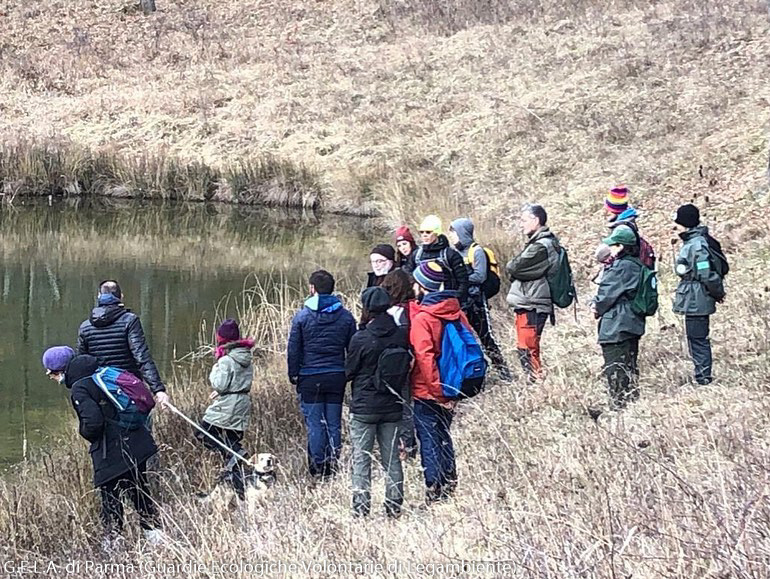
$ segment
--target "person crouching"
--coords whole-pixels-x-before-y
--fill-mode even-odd
[[[105,534],[102,545],[106,550],[114,547],[124,525],[124,514],[122,501],[125,495],[129,497],[140,517],[140,524],[146,540],[152,544],[164,543],[165,537],[158,527],[158,514],[147,483],[147,460],[157,453],[157,446],[146,425],[130,429],[120,428],[118,421],[118,410],[92,378],[98,367],[97,359],[89,355],[76,355],[72,349],[66,346],[58,346],[46,349],[42,361],[48,376],[53,380],[66,386],[70,391],[70,400],[79,420],[79,434],[90,443],[89,451],[93,466],[93,485],[101,491],[101,518]]]
[[[221,454],[225,465],[218,481],[231,485],[240,500],[245,498],[244,480],[244,466],[240,460],[225,449],[222,445],[244,457],[248,456],[241,443],[250,420],[251,404],[250,392],[253,379],[252,351],[256,342],[250,339],[242,339],[237,321],[228,318],[218,328],[216,334],[217,346],[215,352],[216,361],[210,373],[209,380],[213,390],[210,396],[213,402],[205,411],[200,427],[221,443],[219,444],[198,430],[196,436],[208,449]]]

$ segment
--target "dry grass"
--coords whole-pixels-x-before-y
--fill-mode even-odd
[[[458,564],[462,561],[501,561],[511,566],[464,574],[469,577],[763,577],[770,561],[769,456],[768,442],[770,363],[767,356],[770,315],[752,317],[739,330],[725,323],[739,311],[760,306],[767,296],[738,289],[715,321],[714,343],[719,379],[714,385],[697,389],[683,383],[691,368],[682,350],[680,325],[667,311],[651,322],[642,353],[642,400],[623,413],[605,413],[594,423],[585,409],[603,405],[604,394],[591,320],[582,315],[576,324],[565,314],[555,328],[547,328],[544,349],[550,375],[540,387],[494,383],[489,392],[461,407],[454,429],[461,483],[455,500],[426,510],[421,504],[422,478],[417,464],[406,465],[407,509],[400,522],[388,521],[381,512],[361,523],[349,515],[350,490],[347,469],[331,484],[311,491],[305,471],[304,431],[292,391],[284,378],[285,327],[301,296],[277,280],[269,287],[257,287],[243,296],[239,314],[250,335],[260,336],[261,349],[253,391],[254,421],[247,440],[249,448],[276,453],[281,458],[281,476],[275,499],[248,517],[244,511],[213,511],[194,502],[192,492],[208,487],[216,462],[192,442],[188,427],[172,416],[161,416],[154,427],[163,446],[162,464],[156,479],[165,527],[174,542],[153,552],[130,531],[125,553],[106,558],[98,550],[97,502],[89,483],[90,468],[84,446],[74,432],[43,457],[24,465],[0,484],[0,533],[9,539],[0,550],[5,560],[36,560],[64,565],[71,560],[121,563],[124,576],[144,576],[153,565],[194,563],[204,566],[190,573],[173,570],[157,576],[210,577],[214,565],[260,563],[400,565],[417,577],[430,574],[416,564]],[[193,354],[189,371],[174,377],[172,395],[187,414],[198,417],[206,404],[207,387],[201,376],[210,363],[208,349]],[[300,570],[294,576],[356,576],[355,569],[337,568],[337,573]],[[513,343],[510,323],[498,313],[497,320],[505,345]],[[381,476],[375,475],[375,501],[382,501]],[[94,567],[80,576],[101,577],[104,571]],[[251,577],[247,567],[228,576]],[[202,339],[210,342],[210,329],[203,328]],[[350,450],[346,441],[343,461],[347,465]],[[440,576],[461,576],[450,570]]]
[[[324,187],[330,208],[378,209],[390,223],[414,220],[422,212],[469,213],[481,222],[481,237],[512,253],[511,218],[521,200],[534,197],[550,209],[554,227],[572,248],[581,281],[589,278],[589,251],[602,231],[600,202],[605,190],[620,179],[631,185],[633,202],[644,210],[643,228],[663,257],[662,296],[671,294],[669,215],[679,202],[695,199],[732,254],[729,299],[712,323],[718,383],[699,390],[685,384],[690,368],[681,341],[681,321],[663,307],[642,343],[642,400],[621,414],[605,413],[594,423],[584,409],[605,399],[593,322],[585,313],[546,330],[544,350],[550,376],[540,388],[497,384],[479,400],[464,406],[454,427],[461,480],[456,500],[425,511],[420,506],[421,480],[417,465],[407,467],[407,511],[402,521],[353,521],[348,514],[349,482],[346,476],[312,492],[306,486],[302,427],[282,363],[286,325],[299,296],[288,292],[279,304],[243,304],[246,324],[268,347],[254,389],[255,421],[251,445],[280,455],[284,466],[276,500],[247,522],[237,513],[204,513],[188,499],[212,469],[178,423],[166,416],[157,427],[166,445],[159,485],[171,546],[154,554],[132,537],[122,562],[377,562],[406,564],[504,560],[513,565],[510,573],[492,571],[483,576],[544,577],[766,577],[770,564],[769,317],[765,284],[770,248],[764,225],[752,218],[767,212],[768,41],[767,7],[758,1],[698,2],[687,0],[597,3],[356,0],[216,3],[206,0],[166,1],[152,17],[122,11],[123,1],[58,3],[44,0],[33,6],[19,3],[4,9],[0,85],[3,137],[66,138],[87,148],[131,158],[137,152],[220,167],[265,154],[308,168]],[[52,457],[23,467],[0,487],[0,554],[13,559],[100,559],[88,537],[99,535],[85,452],[73,434]],[[175,392],[192,392],[182,406],[195,416],[204,406],[205,386],[196,371],[175,380]],[[513,328],[503,308],[496,311],[498,332],[512,358]],[[302,572],[295,575],[327,576],[335,573]]]

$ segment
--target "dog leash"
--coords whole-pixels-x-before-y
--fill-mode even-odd
[[[182,413],[179,409],[169,402],[167,402],[164,406],[180,417],[195,428],[197,430],[214,442],[220,447],[250,466],[257,472],[254,464],[243,456],[232,449],[210,433],[203,429],[195,422]]]

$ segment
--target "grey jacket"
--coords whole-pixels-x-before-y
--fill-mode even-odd
[[[684,231],[680,236],[684,243],[679,253],[675,266],[675,271],[681,279],[676,291],[673,307],[675,313],[687,315],[710,315],[716,312],[716,300],[724,297],[725,293],[722,278],[713,270],[708,250],[708,243],[705,236],[708,232],[705,225]]]
[[[522,252],[507,264],[506,270],[512,283],[507,298],[508,305],[515,310],[532,310],[542,313],[550,314],[553,310],[553,306],[547,276],[558,260],[558,240],[548,227],[541,227],[531,236]]]
[[[593,302],[597,313],[600,317],[598,333],[598,343],[603,344],[619,343],[631,338],[642,336],[645,332],[645,318],[634,313],[631,307],[631,301],[635,296],[638,286],[641,273],[641,265],[629,259],[620,258],[615,261],[605,271]]]
[[[253,378],[252,353],[250,349],[235,344],[229,353],[218,360],[212,369],[209,378],[211,386],[219,395],[204,413],[203,420],[212,425],[222,428],[240,431],[245,431],[249,424],[251,407],[250,391]]]
[[[474,226],[471,220],[467,218],[459,218],[451,222],[451,228],[458,234],[458,243],[454,246],[463,258],[468,270],[468,277],[469,287],[468,292],[469,298],[478,301],[482,300],[484,296],[481,287],[486,281],[488,270],[488,261],[486,253],[481,245],[475,244],[473,255],[469,255],[469,251],[474,242]]]

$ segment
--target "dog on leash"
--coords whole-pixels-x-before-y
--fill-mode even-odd
[[[272,496],[272,490],[276,482],[276,472],[277,460],[275,456],[269,453],[259,453],[255,459],[239,468],[242,473],[243,487],[243,496],[239,497],[241,502],[245,501],[251,510],[252,505],[267,502]],[[212,505],[215,509],[227,509],[238,495],[232,481],[233,473],[229,464],[229,468],[224,471],[225,476],[221,476],[219,481],[211,492],[201,498],[201,502]]]

